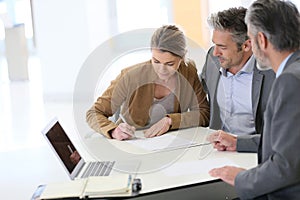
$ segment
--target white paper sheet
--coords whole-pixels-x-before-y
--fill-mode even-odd
[[[189,147],[187,146],[193,145],[196,143],[195,142],[185,139],[181,137],[176,136],[169,134],[164,134],[164,135],[151,138],[139,138],[132,140],[128,140],[125,142],[131,143],[129,144],[135,145],[143,149],[150,151],[166,150],[180,148]]]
[[[214,159],[208,159],[195,161],[180,163],[176,163],[167,168],[162,171],[165,175],[170,176],[174,176],[191,175],[195,174],[208,173],[211,169],[225,166],[226,165],[235,166],[239,166],[227,158],[216,158]]]

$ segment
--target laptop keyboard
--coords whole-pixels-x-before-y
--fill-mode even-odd
[[[87,167],[85,171],[82,175],[81,178],[85,178],[91,176],[108,176],[110,173],[115,163],[115,161],[100,161],[96,162],[90,162]]]

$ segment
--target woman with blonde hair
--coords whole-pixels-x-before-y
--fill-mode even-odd
[[[113,138],[119,140],[123,140],[132,138],[136,129],[144,129],[145,137],[153,137],[161,135],[171,130],[196,126],[208,126],[209,120],[209,106],[206,98],[206,94],[203,89],[198,76],[197,69],[193,61],[185,58],[187,48],[185,35],[176,25],[166,25],[157,29],[152,36],[151,43],[151,50],[152,56],[151,60],[137,64],[122,70],[118,76],[97,100],[87,113],[87,122],[91,128],[109,138]],[[120,118],[115,122],[107,119],[118,111],[120,109]]]

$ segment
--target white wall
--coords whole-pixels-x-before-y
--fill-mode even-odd
[[[111,36],[111,26],[109,23],[108,3],[113,1],[107,0],[33,0],[33,9],[35,32],[37,47],[37,53],[41,61],[44,99],[47,100],[71,100],[74,86],[78,71],[85,60],[93,49]]]

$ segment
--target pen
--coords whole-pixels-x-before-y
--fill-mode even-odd
[[[119,114],[119,116],[124,123],[128,124],[123,115],[121,114]],[[129,135],[133,138],[135,138],[135,135],[130,133],[126,133],[128,132],[125,133]]]
[[[75,153],[74,152],[71,147],[72,146],[68,145],[67,146],[71,154]]]
[[[128,124],[123,115],[121,114],[119,114],[119,116],[124,123]]]

